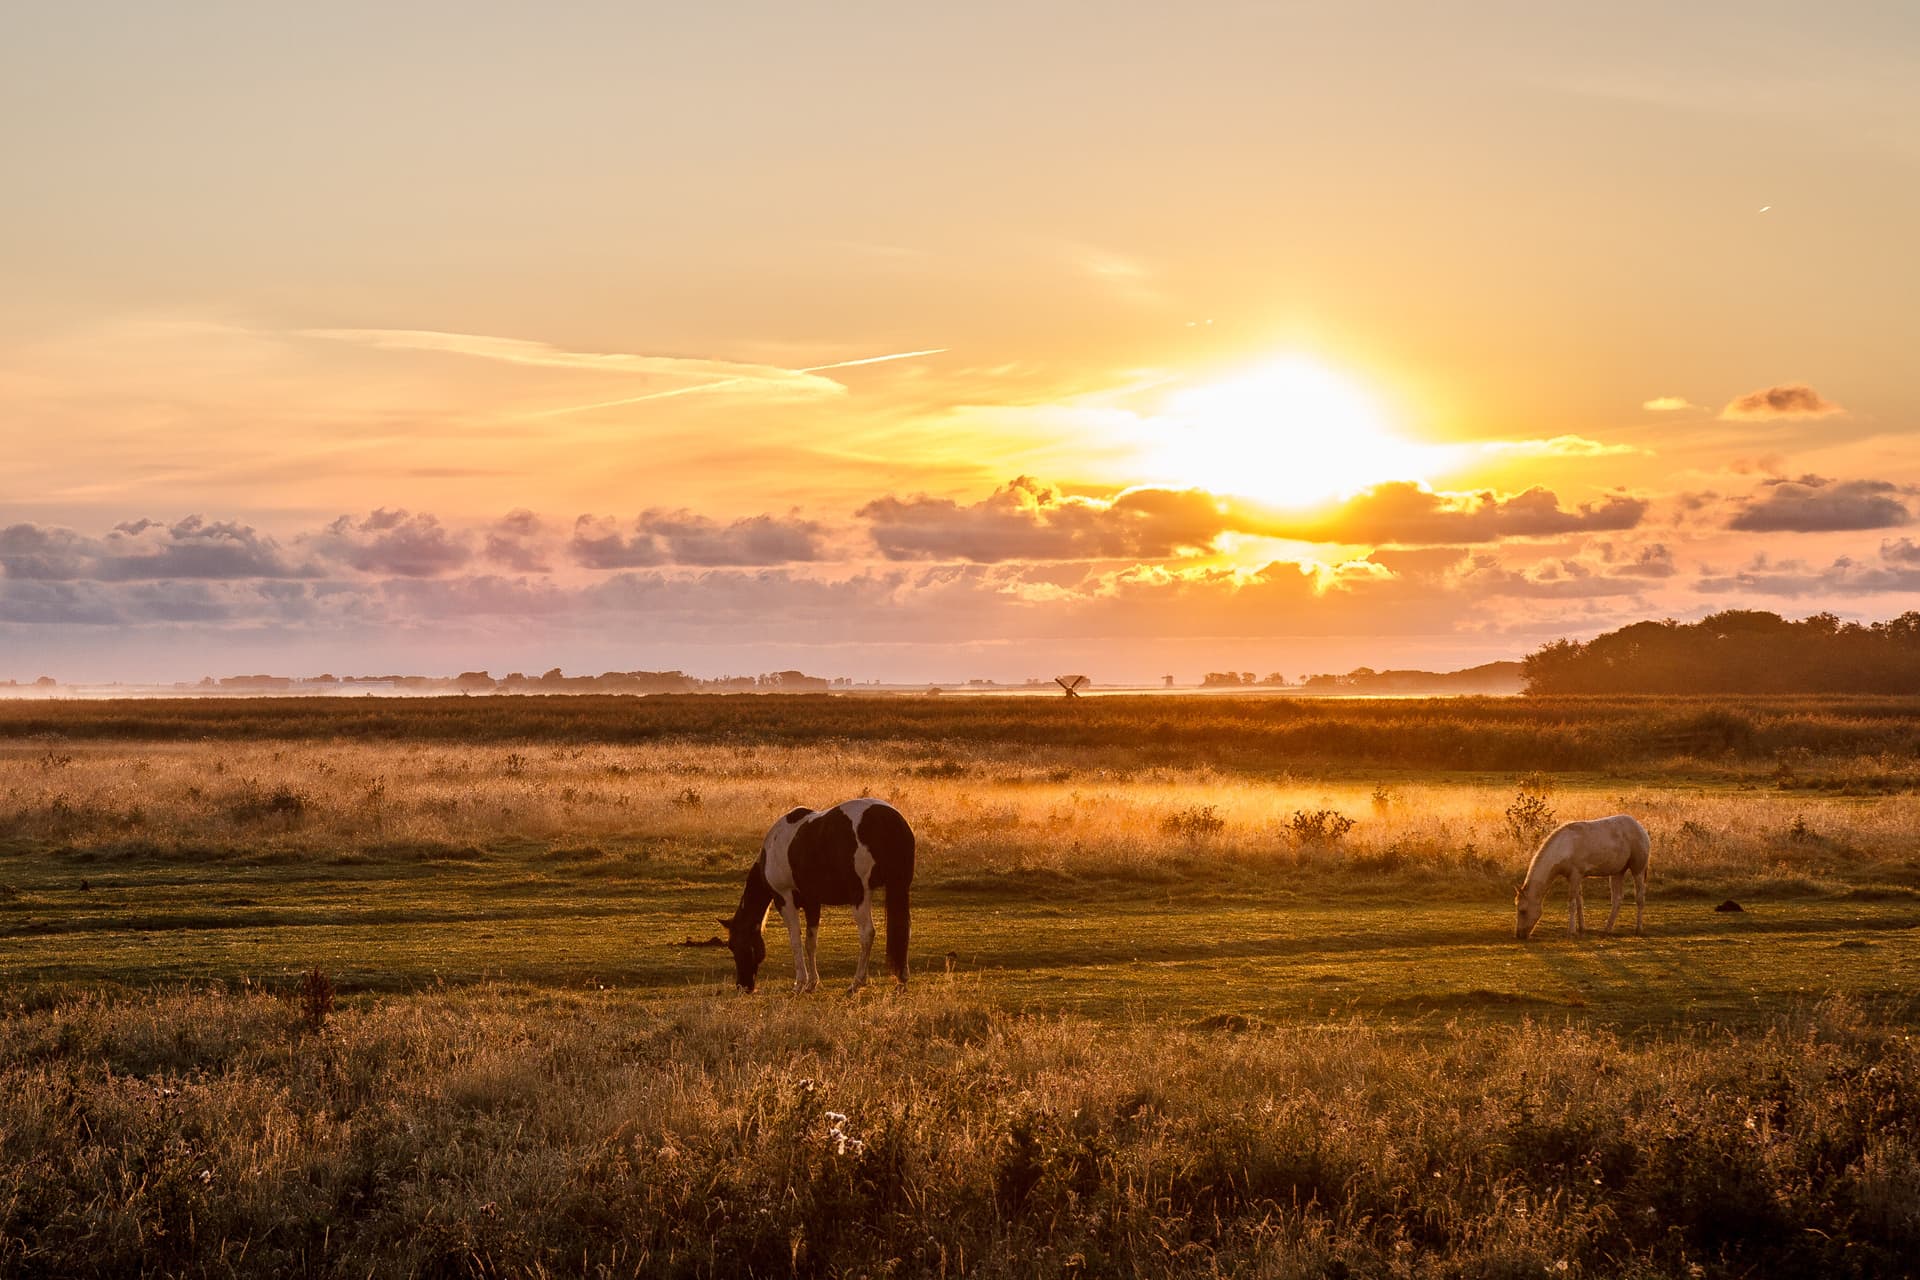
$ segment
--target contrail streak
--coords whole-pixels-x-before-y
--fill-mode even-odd
[[[621,406],[715,390],[746,384],[763,383],[769,379],[754,377],[732,377],[716,381],[669,389],[611,400],[542,411],[528,416],[547,417]],[[937,348],[875,356],[785,371],[797,376],[808,375],[831,370],[941,354],[949,349]]]
[[[945,353],[949,349],[937,348],[876,356],[799,369],[793,372],[800,373],[813,373],[836,369],[881,363]]]

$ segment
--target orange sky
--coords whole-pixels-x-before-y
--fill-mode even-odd
[[[0,15],[0,165],[25,179],[0,214],[0,677],[181,679],[235,671],[684,668],[704,675],[785,667],[891,680],[1091,672],[1101,679],[1478,662],[1637,619],[1739,606],[1881,618],[1914,606],[1920,574],[1917,350],[1920,346],[1919,17],[1898,5],[1215,4],[1173,16],[1157,4],[709,6],[682,15],[617,4],[272,7],[69,5]]]

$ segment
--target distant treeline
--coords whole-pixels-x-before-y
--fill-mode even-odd
[[[1453,694],[1513,695],[1522,691],[1521,664],[1517,661],[1498,661],[1462,670],[1439,672],[1415,669],[1378,671],[1364,666],[1345,673],[1303,674],[1296,685],[1277,671],[1260,678],[1253,672],[1207,672],[1201,686],[1210,690],[1229,688],[1284,688],[1312,694],[1395,696],[1423,696]]]
[[[1770,612],[1729,610],[1689,624],[1666,621],[1637,623],[1583,642],[1557,640],[1523,659],[1523,677],[1529,694],[1803,694],[1826,693],[1883,694],[1920,693],[1920,612],[1910,611],[1888,621],[1865,624],[1845,622],[1827,612],[1794,623]]]
[[[599,693],[644,694],[692,692],[820,692],[852,685],[851,679],[815,677],[796,670],[708,679],[690,676],[681,671],[613,671],[597,675],[567,676],[557,667],[535,677],[516,672],[497,679],[486,671],[468,671],[452,677],[389,674],[336,676],[330,673],[306,678],[266,675],[249,675],[203,679],[192,691],[210,693],[263,693],[344,688],[413,693]]]
[[[1414,695],[1473,694],[1506,695],[1522,691],[1521,662],[1499,661],[1457,671],[1393,670],[1377,671],[1364,666],[1342,675],[1324,674],[1304,677],[1300,687],[1303,692],[1355,695]]]
[[[991,770],[991,760],[1022,757],[1112,768],[1209,765],[1236,774],[1353,770],[1582,770],[1714,761],[1752,771],[1807,758],[1920,757],[1920,698],[1807,696],[1755,699],[1619,696],[1362,700],[1193,694],[1087,698],[870,696],[838,694],[726,697],[703,695],[536,697],[287,697],[73,701],[0,700],[0,749],[44,752],[56,740],[373,740],[520,745],[681,741],[739,747],[896,743],[903,759],[927,758]]]

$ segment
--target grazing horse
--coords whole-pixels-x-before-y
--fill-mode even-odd
[[[1626,814],[1591,820],[1570,822],[1558,827],[1542,842],[1514,896],[1517,908],[1516,938],[1527,939],[1543,913],[1545,898],[1552,881],[1564,875],[1569,881],[1569,934],[1577,937],[1584,932],[1581,879],[1588,874],[1610,878],[1612,909],[1605,929],[1610,934],[1622,905],[1625,876],[1634,877],[1636,911],[1635,932],[1640,933],[1650,848],[1650,836],[1640,822]]]
[[[794,957],[796,993],[814,990],[819,980],[816,958],[817,933],[821,907],[828,905],[852,906],[860,937],[859,961],[849,994],[857,992],[868,980],[869,958],[875,935],[872,912],[874,890],[885,889],[887,966],[903,986],[908,975],[909,889],[914,870],[915,838],[907,822],[890,804],[862,797],[820,811],[796,807],[770,828],[732,918],[721,918],[735,962],[738,986],[751,993],[766,949],[762,933],[769,909],[777,904],[788,929]],[[804,946],[799,924],[802,912],[806,921]]]

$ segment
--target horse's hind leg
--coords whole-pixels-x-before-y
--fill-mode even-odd
[[[1615,921],[1622,907],[1624,896],[1625,872],[1609,877],[1611,897],[1611,911],[1608,918],[1605,931],[1609,934],[1613,932]]]
[[[1644,899],[1647,877],[1646,869],[1643,867],[1634,873],[1635,885],[1636,918],[1635,933],[1640,935],[1643,931],[1642,920]]]
[[[848,992],[850,995],[859,991],[868,981],[870,955],[876,932],[872,915],[872,895],[870,889],[853,909],[859,936],[859,957],[855,976]]]
[[[804,949],[805,990],[810,992],[817,988],[819,979],[817,964],[817,938],[821,909],[818,904],[810,903],[803,907],[806,925]]]

